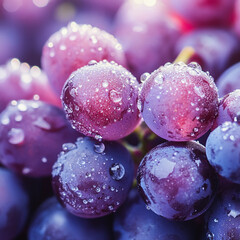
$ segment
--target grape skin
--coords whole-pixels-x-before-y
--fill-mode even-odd
[[[79,25],[75,22],[70,22],[67,27],[62,28],[51,36],[45,44],[43,48],[41,63],[43,68],[46,73],[53,88],[60,97],[60,95],[65,81],[69,78],[70,74],[79,68],[88,64],[90,60],[100,61],[105,59],[109,61],[114,61],[124,66],[125,66],[125,56],[121,46],[117,40],[110,34],[104,31],[90,25]]]
[[[240,177],[239,173],[240,169],[240,160],[239,162],[240,154],[240,127],[237,123],[233,122],[229,122],[227,121],[222,124],[212,131],[209,136],[206,143],[206,151],[207,157],[210,163],[221,176],[235,183],[240,183]]]
[[[202,71],[199,65],[195,64],[191,65],[187,65],[183,63],[176,63],[174,64],[168,63],[155,71],[144,81],[140,92],[139,103],[140,110],[143,118],[150,129],[159,136],[167,140],[174,141],[183,141],[194,140],[200,137],[210,129],[218,111],[218,94],[217,89],[213,81],[212,77]]]
[[[29,201],[28,196],[25,191],[21,182],[20,178],[19,178],[11,172],[5,169],[0,168],[0,187],[1,191],[0,206],[1,215],[0,216],[0,233],[1,239],[7,240],[11,240],[19,234],[23,228],[26,222],[28,214]]]
[[[108,240],[112,239],[111,236],[111,226],[109,223],[109,219],[104,218],[98,219],[85,219],[79,218],[67,212],[57,201],[55,197],[46,200],[38,209],[32,221],[28,231],[28,240],[43,240],[47,239],[62,240],[77,240],[81,239],[88,240],[97,239]]]
[[[205,217],[205,225],[206,225],[204,234],[205,238],[202,239],[213,240],[217,240],[221,239],[226,240],[236,240],[240,239],[240,220],[239,216],[240,210],[240,193],[239,186],[235,186],[221,193],[221,195],[217,197],[212,206],[207,213]]]
[[[231,92],[232,92],[237,89],[240,89],[240,80],[239,82],[240,76],[240,62],[237,63],[233,65],[224,72],[219,78],[216,83],[217,86],[219,91],[219,96],[222,97]]]
[[[61,150],[62,144],[69,141],[75,141],[80,135],[79,133],[72,129],[65,116],[64,112],[59,108],[49,104],[40,101],[26,100],[21,100],[17,101],[12,101],[4,111],[0,114],[0,160],[3,165],[12,170],[22,175],[36,177],[50,176],[53,163],[57,160],[57,155]]]
[[[101,143],[93,139],[86,137],[77,140],[72,149],[61,153],[53,167],[52,178],[52,183],[54,191],[60,202],[69,212],[77,216],[85,218],[95,218],[107,215],[115,211],[125,201],[132,184],[134,172],[133,162],[129,153],[123,146],[116,142],[107,142]]]
[[[132,189],[127,200],[121,208],[116,213],[114,219],[114,229],[115,239],[118,240],[136,239],[137,240],[145,239],[164,240],[190,240],[195,239],[192,231],[193,225],[190,223],[183,223],[170,221],[162,217],[157,215],[151,211],[147,210],[145,205],[143,201],[136,190],[137,189]]]
[[[137,177],[139,191],[145,202],[150,209],[157,214],[166,218],[174,220],[189,220],[197,217],[207,210],[211,203],[215,195],[217,188],[217,177],[214,171],[208,162],[205,152],[205,148],[201,145],[195,142],[184,142],[180,143],[174,142],[166,142],[154,148],[144,157],[139,166]]]
[[[140,121],[138,108],[137,107],[138,89],[139,85],[135,77],[123,67],[113,62],[110,63],[106,61],[98,62],[93,61],[92,63],[79,69],[73,73],[64,86],[62,94],[62,101],[67,117],[75,129],[85,135],[93,137],[97,139],[112,140],[118,140],[128,135],[136,128]]]

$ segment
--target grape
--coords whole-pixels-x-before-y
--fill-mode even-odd
[[[39,101],[21,100],[19,101],[12,101],[4,111],[0,114],[0,160],[3,165],[21,174],[34,177],[47,176],[51,174],[52,166],[57,159],[57,155],[61,150],[62,145],[66,142],[73,141],[80,135],[77,132],[73,130],[67,121],[64,112],[60,109],[52,105]]]
[[[40,99],[46,102],[59,106],[61,105],[60,101],[55,95],[52,91],[49,85],[48,80],[46,76],[39,67],[35,66],[31,67],[26,63],[22,63],[17,59],[15,58],[8,61],[6,65],[0,66],[0,94],[1,98],[0,107],[0,112],[3,111],[11,100],[30,99],[28,100],[35,99]]]
[[[186,46],[190,46],[194,47],[195,55],[189,60],[198,62],[202,67],[204,71],[209,71],[212,76],[216,79],[225,69],[235,62],[240,60],[240,49],[238,40],[236,36],[232,33],[230,31],[218,28],[204,28],[200,29],[197,29],[181,36],[177,42],[175,47],[176,55]]]
[[[116,214],[114,221],[114,227],[115,239],[118,240],[137,239],[141,240],[145,239],[164,240],[190,240],[195,239],[192,233],[192,225],[190,224],[175,222],[170,221],[164,218],[157,215],[151,211],[147,210],[145,205],[136,190],[132,190],[129,195],[128,199]]]
[[[205,152],[205,148],[201,145],[195,142],[185,142],[180,143],[172,142],[166,142],[154,148],[144,157],[139,166],[137,177],[139,191],[148,207],[157,214],[166,218],[174,220],[189,220],[197,217],[207,210],[211,203],[216,192],[217,184],[217,178],[212,168],[209,164]]]
[[[240,76],[240,61],[229,68],[221,75],[216,83],[219,91],[219,96],[222,97],[231,92],[237,89],[240,89],[240,80],[239,82]]]
[[[27,195],[21,183],[19,178],[9,171],[0,167],[0,187],[1,191],[0,206],[0,213],[1,211],[0,220],[0,233],[1,239],[6,240],[11,240],[19,234],[22,230],[27,219],[28,211],[28,204],[29,200]]]
[[[20,31],[18,29],[7,22],[5,22],[2,20],[1,19],[0,28],[0,53],[1,51],[0,58],[0,64],[5,64],[10,58],[15,57],[19,57],[23,55],[23,49],[22,51],[23,45],[23,38]],[[1,16],[1,11],[0,14]]]
[[[240,169],[240,163],[239,159],[240,155],[240,126],[236,123],[228,122],[228,121],[217,127],[214,131],[212,131],[207,140],[206,147],[206,151],[207,157],[210,163],[221,176],[231,181],[240,184],[240,177],[239,173]]]
[[[67,28],[63,28],[51,36],[44,46],[42,54],[42,64],[43,68],[46,72],[50,82],[58,95],[60,95],[63,85],[73,71],[88,64],[89,61],[94,60],[98,61],[106,59],[110,61],[113,60],[122,65],[125,65],[125,57],[121,46],[113,36],[104,31],[90,25],[79,25],[74,22],[70,22]]]
[[[69,212],[80,217],[87,218],[95,218],[107,215],[115,211],[125,200],[132,184],[134,171],[133,166],[133,162],[129,153],[123,146],[116,142],[107,142],[101,143],[90,138],[84,137],[77,140],[75,144],[72,144],[68,147],[59,155],[58,160],[53,167],[52,178],[52,183],[54,191],[60,202]]]
[[[143,83],[140,95],[139,107],[141,111],[143,119],[151,130],[164,139],[175,141],[186,141],[196,139],[200,137],[210,129],[218,111],[218,96],[217,89],[213,81],[212,77],[202,71],[200,66],[194,62],[187,65],[183,63],[177,63],[173,64],[167,63],[152,73]]]
[[[5,14],[7,18],[11,18],[11,20],[13,20],[15,24],[26,27],[35,27],[41,24],[45,21],[49,20],[49,17],[53,11],[53,9],[57,1],[55,0],[20,0],[22,1],[16,0],[2,0],[2,5],[5,11]]]
[[[131,0],[127,0],[118,11],[116,18],[115,32],[117,37],[122,44],[125,51],[129,67],[134,76],[139,77],[145,72],[151,72],[161,65],[169,61],[173,61],[176,56],[174,54],[173,49],[176,40],[180,34],[180,27],[177,21],[174,20],[165,10],[161,1],[151,1],[141,0],[137,1]]]
[[[240,122],[240,104],[239,106],[240,98],[240,89],[239,89],[228,94],[222,98],[219,104],[219,110],[218,115],[214,122],[212,129],[212,130],[219,126],[225,122],[227,121],[236,122]]]
[[[124,137],[131,133],[139,123],[139,112],[137,108],[138,88],[139,85],[135,77],[123,67],[113,62],[110,63],[106,61],[98,62],[93,61],[88,65],[83,67],[73,73],[67,81],[63,89],[62,98],[63,106],[68,118],[72,124],[74,128],[85,135],[93,137],[100,140],[116,140]]]
[[[30,240],[43,240],[47,239],[62,240],[77,240],[81,239],[88,240],[99,239],[108,240],[112,239],[111,236],[111,229],[107,218],[95,219],[82,219],[75,216],[69,213],[63,208],[61,206],[54,197],[44,202],[40,207],[37,212],[33,220],[29,229],[28,238]]]
[[[189,0],[170,0],[170,5],[173,11],[174,11],[195,26],[218,25],[220,25],[225,26],[230,24],[230,22],[234,6],[234,0],[193,0],[195,1]]]
[[[209,211],[206,216],[206,221],[205,239],[210,240],[217,240],[221,239],[226,240],[236,240],[240,239],[240,217],[239,219],[240,211],[240,192],[239,187],[233,188],[222,193],[216,200]]]

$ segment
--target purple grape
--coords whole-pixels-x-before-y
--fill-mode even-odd
[[[40,68],[36,66],[31,67],[26,63],[22,63],[17,59],[15,58],[8,61],[6,65],[0,66],[0,94],[1,98],[0,107],[0,112],[5,109],[9,102],[13,100],[28,99],[28,100],[35,99],[40,99],[46,102],[59,106],[62,105],[60,101],[52,91],[48,82],[46,75],[42,72]]]
[[[128,199],[120,209],[120,210],[116,212],[114,222],[114,227],[115,239],[118,240],[136,239],[142,240],[146,239],[163,240],[189,240],[196,239],[193,235],[192,230],[193,226],[190,224],[170,221],[162,217],[157,215],[151,211],[147,210],[145,205],[136,190],[132,190],[129,195]]]
[[[111,226],[106,218],[96,219],[85,219],[79,218],[69,213],[59,204],[55,198],[50,198],[41,205],[38,210],[33,220],[29,229],[28,236],[28,240],[44,240],[48,239],[61,240],[80,240],[78,239],[90,240],[97,239],[108,240],[112,239],[111,232]]]
[[[47,75],[52,86],[58,95],[60,95],[63,86],[65,82],[69,77],[72,72],[86,65],[92,60],[100,61],[105,59],[111,61],[113,60],[122,65],[125,65],[125,57],[121,46],[115,38],[110,34],[104,31],[89,25],[79,25],[74,22],[70,22],[67,28],[63,28],[51,36],[44,46],[42,54],[42,65]]]
[[[23,38],[20,31],[16,27],[11,25],[9,22],[1,20],[0,27],[0,53],[1,51],[0,58],[0,65],[5,64],[10,58],[17,57],[22,57],[24,54],[22,48],[23,50]]]
[[[147,1],[141,0],[139,1],[127,0],[118,11],[116,18],[115,34],[123,46],[126,53],[126,56],[130,71],[138,78],[145,72],[151,72],[161,65],[169,61],[173,61],[176,56],[173,51],[176,39],[180,36],[180,27],[177,22],[166,12],[161,1]]]
[[[217,178],[215,173],[209,164],[205,152],[205,148],[201,145],[195,142],[185,142],[180,143],[172,142],[168,142],[159,145],[151,150],[143,159],[139,166],[137,176],[139,191],[148,207],[157,214],[169,219],[176,220],[189,220],[197,217],[207,210],[211,203],[216,192],[217,186]]]
[[[218,95],[216,87],[211,76],[201,70],[201,67],[195,63],[191,63],[187,65],[183,63],[178,63],[172,64],[168,63],[155,71],[143,82],[140,97],[139,106],[143,119],[151,130],[159,136],[165,139],[175,141],[186,141],[196,139],[200,137],[210,129],[218,111]]]
[[[59,155],[58,160],[53,166],[52,179],[53,188],[61,204],[71,213],[77,216],[85,218],[95,218],[107,215],[115,211],[124,202],[131,187],[134,173],[133,162],[129,153],[123,146],[116,142],[98,142],[93,139],[86,137],[77,139],[76,144],[71,144]]]
[[[197,62],[201,65],[204,71],[209,71],[210,73],[215,79],[227,69],[227,67],[240,60],[240,50],[239,43],[237,38],[234,34],[227,30],[215,28],[204,28],[200,29],[197,29],[186,34],[181,36],[177,42],[175,48],[176,54],[179,54],[182,49],[187,46],[194,47],[195,55],[189,60]]]
[[[5,169],[0,168],[0,187],[1,191],[0,206],[0,213],[1,211],[0,220],[0,233],[1,239],[6,240],[11,240],[15,238],[22,230],[24,226],[27,219],[28,211],[28,204],[29,200],[27,195],[20,181],[20,179],[11,172]]]
[[[3,165],[21,174],[34,177],[47,176],[51,174],[52,166],[57,159],[57,155],[61,150],[62,144],[71,141],[75,141],[79,134],[72,129],[65,117],[64,111],[52,105],[50,105],[40,101],[20,100],[21,101],[12,101],[6,109],[0,114],[0,160]]]
[[[15,24],[26,27],[35,27],[44,22],[46,23],[52,13],[54,8],[57,1],[55,0],[20,0],[22,1],[16,0],[2,0],[2,5],[5,12],[6,17],[11,19]]]
[[[235,90],[235,91],[228,94],[221,99],[219,104],[219,108],[218,115],[214,122],[212,129],[212,130],[216,128],[222,124],[227,121],[236,122],[240,122],[240,103],[239,105],[240,99],[240,89]]]
[[[221,75],[216,83],[219,91],[219,96],[222,97],[231,92],[232,92],[237,89],[240,89],[240,62],[237,63],[229,68]]]
[[[208,212],[206,216],[206,228],[204,236],[206,237],[204,239],[210,240],[236,240],[240,239],[240,217],[239,219],[240,213],[240,192],[239,187],[233,188],[222,193],[216,200]]]
[[[217,127],[214,131],[211,132],[207,140],[206,147],[206,152],[209,162],[221,176],[233,182],[240,184],[240,173],[239,175],[240,167],[240,126],[236,123],[228,122],[228,121]]]
[[[138,108],[137,107],[138,89],[139,85],[135,77],[123,67],[113,62],[110,63],[105,60],[98,63],[94,61],[90,62],[90,64],[79,69],[72,74],[65,84],[62,93],[62,100],[65,112],[73,127],[78,131],[87,136],[90,136],[100,140],[116,140],[124,137],[131,133],[136,127],[140,121]]]
[[[180,0],[182,1],[174,0],[170,0],[170,6],[172,9],[174,11],[195,26],[200,26],[219,25],[226,26],[224,25],[229,25],[234,7],[234,1],[236,0],[193,0],[195,1],[189,0]]]

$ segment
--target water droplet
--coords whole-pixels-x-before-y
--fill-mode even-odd
[[[109,172],[111,177],[115,180],[121,180],[125,174],[125,169],[122,164],[118,163],[115,163],[110,167]]]
[[[34,124],[35,126],[40,128],[44,130],[50,130],[51,129],[51,125],[41,117],[40,118],[39,116],[37,120],[33,122],[33,126]]]
[[[73,143],[64,143],[62,146],[62,150],[65,152],[69,152],[70,151],[77,148],[77,146]]]
[[[1,123],[4,125],[8,125],[10,123],[10,119],[7,117],[9,116],[3,115],[1,119]]]
[[[98,193],[101,191],[100,187],[97,187],[96,189],[96,193],[97,191]]]
[[[99,41],[97,39],[93,34],[90,38],[90,40],[91,40],[93,44],[95,44]]]
[[[48,161],[46,157],[44,157],[40,160],[44,163],[48,163],[46,162]]]
[[[228,131],[231,124],[230,122],[224,122],[221,126],[221,131],[224,132]]]
[[[20,115],[16,115],[15,117],[15,121],[18,122],[22,121],[22,117],[23,119],[22,115],[18,114]]]
[[[18,110],[23,112],[26,111],[27,111],[27,106],[23,103],[19,103],[18,106]]]
[[[120,93],[115,90],[111,90],[109,94],[110,95],[110,99],[114,102],[117,103],[121,101],[122,99],[121,93]]]
[[[140,80],[141,82],[145,82],[150,76],[150,74],[149,73],[145,73],[141,75]]]
[[[8,134],[8,139],[9,143],[16,145],[21,144],[24,142],[25,134],[24,136],[24,131],[22,129],[18,128],[11,128],[11,129]]]
[[[159,73],[154,79],[154,81],[158,84],[162,84],[163,82],[163,78],[164,80],[162,73]]]
[[[229,211],[231,212],[228,213],[228,216],[230,216],[234,218],[238,217],[240,215],[240,211],[233,209]]]
[[[66,50],[66,46],[62,44],[61,46],[60,44],[60,50],[65,51]]]
[[[196,62],[192,62],[188,64],[188,66],[195,69],[202,70],[201,66]]]
[[[94,151],[97,153],[103,153],[105,149],[105,147],[104,143],[97,143],[99,144],[94,144]]]
[[[102,84],[103,87],[106,88],[107,88],[109,84],[107,80],[104,80]]]
[[[92,60],[88,62],[88,66],[91,66],[97,64],[97,61],[96,60]]]
[[[97,134],[93,137],[98,141],[102,141],[102,136]]]
[[[206,236],[207,238],[207,240],[214,240],[214,234],[210,232],[207,232]]]
[[[229,139],[232,141],[235,141],[235,139],[234,135],[230,135]]]
[[[22,173],[25,175],[30,173],[31,171],[31,169],[26,167],[22,169]]]
[[[113,206],[111,205],[108,206],[108,207],[111,212],[113,210]]]

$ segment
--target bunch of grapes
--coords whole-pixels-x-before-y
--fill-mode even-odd
[[[240,0],[92,0],[0,0],[0,190],[0,240],[7,240],[168,240],[240,240]]]

